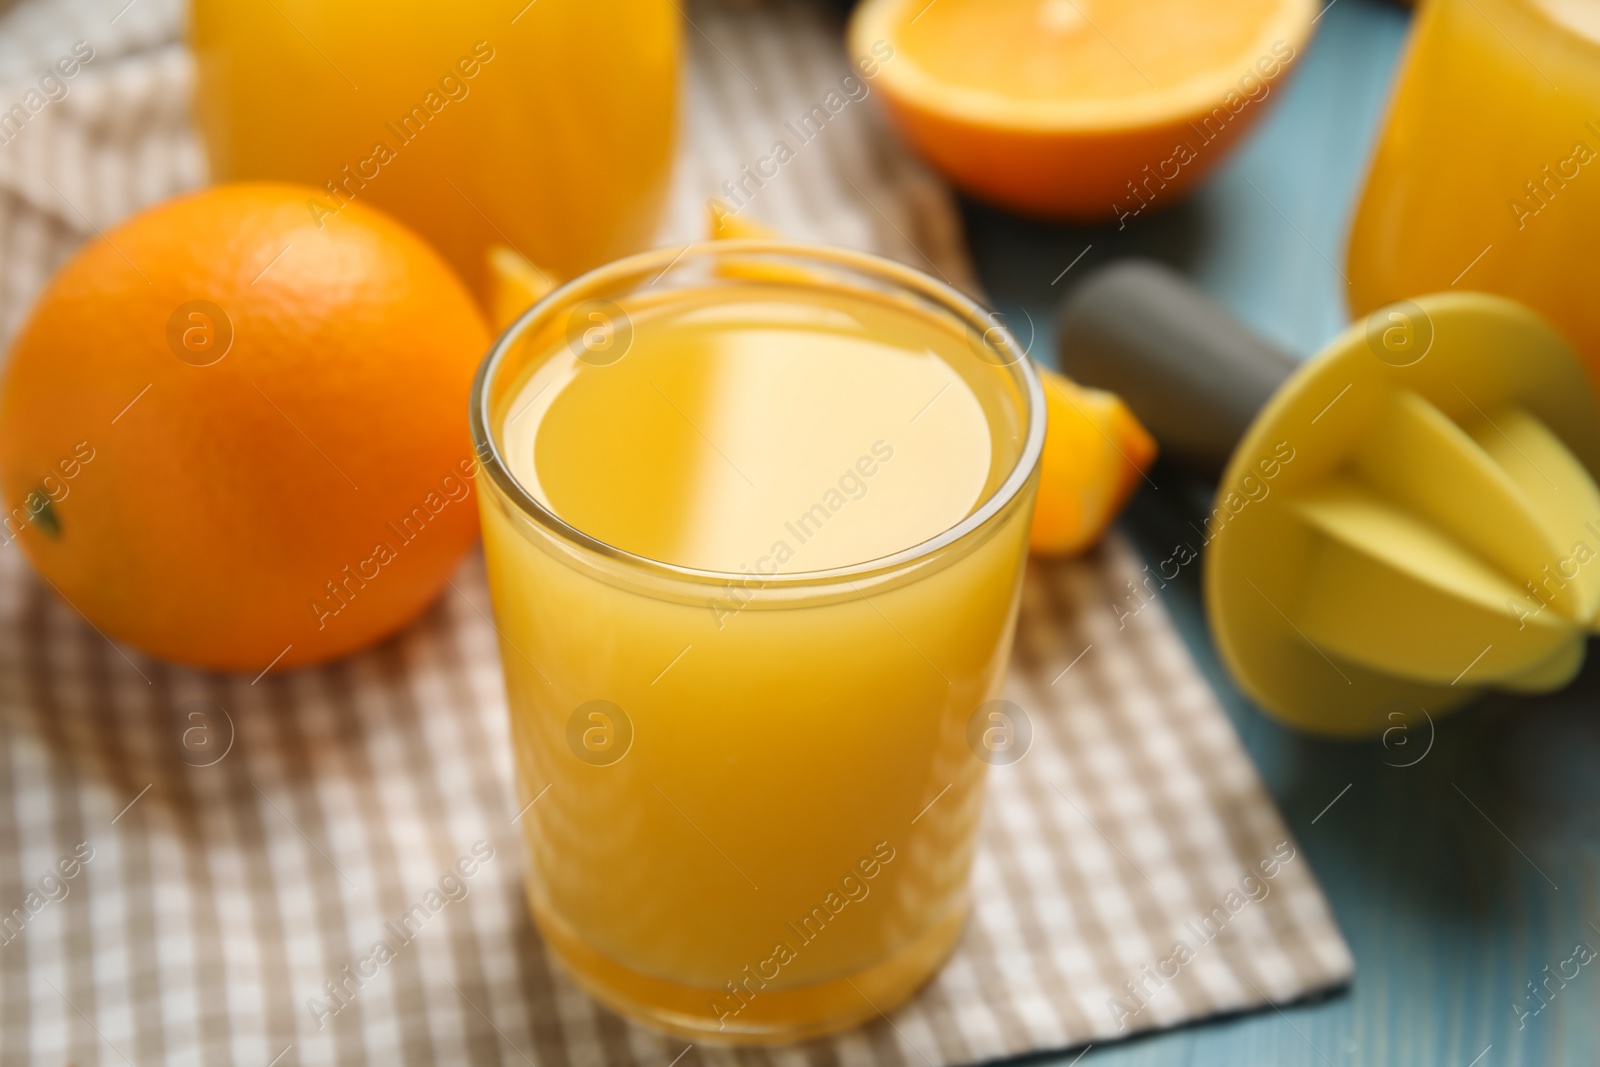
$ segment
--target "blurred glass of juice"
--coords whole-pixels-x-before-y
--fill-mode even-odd
[[[1593,372],[1600,370],[1600,301],[1594,300],[1592,264],[1600,237],[1600,4],[1592,0],[1435,0],[1421,7],[1351,234],[1348,257],[1351,311],[1360,316],[1394,300],[1451,288],[1493,292],[1519,299],[1548,317],[1580,349]]]
[[[423,233],[481,294],[485,289],[485,252],[494,243],[514,248],[539,266],[567,277],[649,244],[663,204],[674,147],[680,43],[679,15],[670,0],[456,0],[446,4],[419,0],[192,0],[191,38],[198,64],[196,107],[214,181],[269,179],[305,183],[323,194],[308,210],[325,226],[350,199],[387,210]]]

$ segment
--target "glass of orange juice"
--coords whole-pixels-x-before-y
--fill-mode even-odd
[[[1015,621],[1044,428],[1041,385],[1018,345],[968,298],[913,270],[861,253],[732,240],[644,254],[590,272],[533,307],[498,342],[479,371],[470,417],[484,471],[479,495],[522,800],[530,907],[550,947],[585,988],[621,1013],[694,1038],[785,1041],[850,1025],[900,1004],[942,963],[960,931],[986,764],[1003,757],[1020,729],[997,700]]]
[[[306,208],[322,225],[332,224],[345,204],[358,200],[388,210],[426,236],[481,294],[486,290],[486,249],[500,243],[566,278],[649,245],[663,206],[674,146],[680,42],[679,15],[672,0],[451,0],[192,0],[190,38],[197,58],[196,108],[213,180],[268,179],[304,183],[316,190]]]
[[[1398,299],[1450,288],[1488,291],[1516,298],[1545,314],[1584,354],[1593,372],[1600,372],[1600,301],[1594,300],[1591,265],[1600,234],[1600,5],[1591,0],[1433,0],[1421,7],[1352,231],[1348,254],[1351,310],[1359,316]]]

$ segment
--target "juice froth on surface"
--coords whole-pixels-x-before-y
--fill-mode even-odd
[[[623,356],[590,354],[579,342],[560,348],[534,370],[508,407],[503,439],[509,470],[532,496],[575,528],[607,544],[660,562],[723,572],[792,573],[848,566],[888,556],[936,536],[968,516],[1007,472],[994,470],[997,455],[983,402],[946,353],[967,340],[942,323],[870,296],[766,289],[754,285],[677,294],[671,303],[629,308],[626,321],[595,321]]]

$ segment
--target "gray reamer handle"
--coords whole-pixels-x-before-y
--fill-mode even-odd
[[[1155,438],[1164,455],[1203,475],[1216,479],[1256,415],[1297,366],[1295,358],[1265,341],[1170,269],[1154,261],[1130,258],[1099,270],[1075,289],[1063,305],[1058,342],[1059,365],[1064,373],[1079,383],[1116,392]]]

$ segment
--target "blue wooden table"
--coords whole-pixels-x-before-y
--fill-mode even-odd
[[[1427,757],[1407,767],[1427,738],[1406,752],[1303,737],[1266,716],[1239,694],[1221,667],[1206,628],[1197,573],[1187,571],[1161,594],[1320,877],[1358,963],[1355,981],[1346,994],[1090,1049],[1082,1065],[1378,1065],[1481,1067],[1528,1064],[1600,1064],[1600,957],[1577,963],[1600,950],[1600,666],[1559,696],[1530,700],[1492,698],[1439,722]],[[1409,13],[1379,0],[1335,0],[1275,109],[1195,198],[1168,211],[1131,220],[1126,228],[1041,225],[972,203],[963,208],[982,279],[1000,310],[1026,335],[1028,318],[1039,326],[1034,355],[1053,362],[1052,321],[1063,292],[1092,267],[1132,254],[1154,255],[1178,267],[1247,322],[1294,352],[1311,355],[1345,325],[1344,241],[1404,39]],[[1152,560],[1166,556],[1209,502],[1209,489],[1160,466],[1123,518],[1123,528]],[[1078,1049],[1047,1062],[1072,1063]]]

